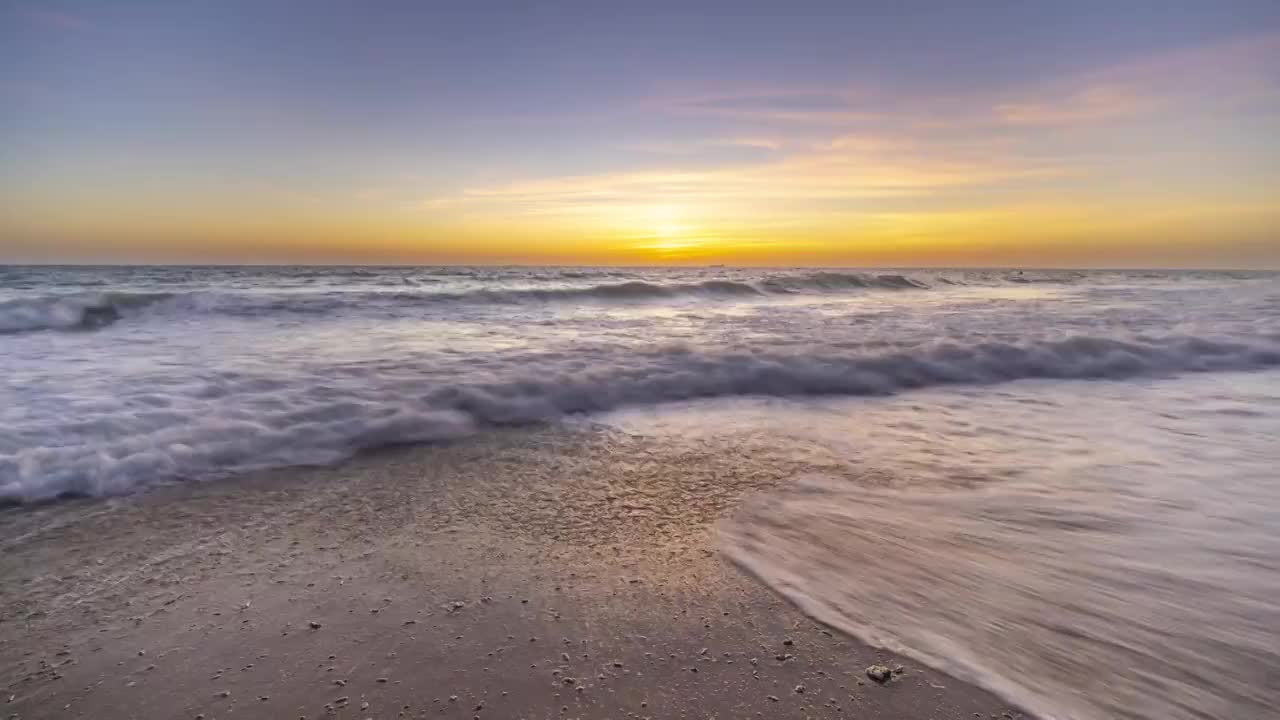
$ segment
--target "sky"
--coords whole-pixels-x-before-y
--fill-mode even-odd
[[[1280,268],[1280,3],[1273,0],[943,1],[513,2],[206,0],[0,1],[0,262],[225,263],[705,264],[839,266],[1197,267]]]

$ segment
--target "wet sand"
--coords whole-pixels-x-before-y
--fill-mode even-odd
[[[1021,714],[991,694],[832,632],[807,618],[725,560],[716,548],[715,524],[748,495],[783,483],[797,471],[796,461],[773,458],[766,438],[728,448],[694,441],[660,443],[611,430],[546,428],[495,434],[440,446],[392,449],[363,456],[335,468],[294,468],[204,484],[174,486],[115,500],[73,501],[0,513],[0,685],[4,716],[24,718],[741,718],[1004,718]],[[903,670],[883,686],[865,675],[873,663]],[[833,460],[815,456],[814,470]]]

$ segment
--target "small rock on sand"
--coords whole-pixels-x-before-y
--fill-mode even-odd
[[[871,679],[878,683],[884,683],[891,679],[892,674],[889,668],[883,665],[872,665],[866,669],[866,675]]]

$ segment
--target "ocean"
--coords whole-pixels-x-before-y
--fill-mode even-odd
[[[724,551],[733,561],[822,622],[990,689],[1045,718],[1264,718],[1280,705],[1280,276],[1261,272],[742,269],[718,268],[16,267],[0,267],[0,497],[10,508],[80,497],[96,503],[168,483],[207,481],[269,468],[337,463],[363,450],[397,444],[453,442],[519,426],[591,424],[653,440],[701,438],[752,464],[795,466],[793,480],[752,498],[719,527]],[[744,450],[769,446],[767,461]]]

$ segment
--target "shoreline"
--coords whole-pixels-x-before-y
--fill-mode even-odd
[[[289,717],[322,718],[460,717],[464,718],[759,717],[955,718],[1021,716],[996,696],[886,651],[871,648],[811,620],[720,554],[713,526],[749,494],[777,486],[787,477],[762,448],[721,449],[697,441],[659,443],[612,430],[549,427],[506,431],[434,446],[400,447],[368,453],[333,467],[274,470],[215,482],[171,486],[124,498],[67,502],[0,513],[0,564],[6,578],[0,601],[0,678],[8,713],[26,718]],[[905,672],[883,686],[866,678],[867,666],[905,666]]]

